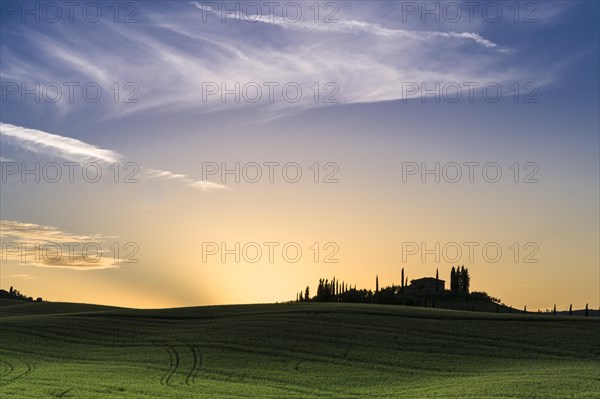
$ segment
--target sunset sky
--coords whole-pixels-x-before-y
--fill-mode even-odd
[[[42,7],[25,14],[25,2],[3,3],[0,43],[2,188],[0,193],[2,229],[1,288],[13,286],[26,294],[55,301],[84,302],[143,308],[287,301],[308,284],[314,294],[320,277],[335,277],[358,287],[374,289],[377,274],[380,285],[399,284],[402,266],[409,279],[439,274],[447,282],[452,265],[463,265],[471,270],[471,290],[485,291],[513,307],[535,309],[600,306],[599,45],[598,2],[522,2],[516,15],[513,2],[497,2],[456,18],[453,10],[439,10],[439,22],[402,2],[276,2],[272,8],[258,1],[259,8],[236,2],[143,1],[121,4],[117,14],[105,2],[97,19],[93,9],[75,9],[71,22],[64,6],[61,15]],[[422,167],[432,170],[439,163],[439,183],[432,173],[421,176]],[[453,184],[458,164],[463,175]],[[50,244],[63,248],[59,258]],[[456,242],[463,256],[455,257]],[[496,247],[503,253],[493,260]]]

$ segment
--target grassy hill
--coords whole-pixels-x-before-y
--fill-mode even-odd
[[[322,303],[199,307],[156,310],[136,310],[77,304],[37,303],[3,300],[0,304],[0,398],[176,398],[303,397],[462,398],[597,398],[600,391],[600,322],[597,318],[483,313],[396,306]]]

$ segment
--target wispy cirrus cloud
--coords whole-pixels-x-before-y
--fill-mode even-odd
[[[27,274],[16,274],[14,275],[10,275],[2,276],[2,278],[13,279],[31,279],[35,278],[35,276]]]
[[[540,87],[556,80],[556,72],[551,64],[544,62],[544,73],[540,73],[539,61],[518,53],[518,46],[498,42],[484,36],[480,25],[473,25],[471,31],[460,25],[450,29],[446,26],[424,25],[418,29],[399,29],[397,24],[360,15],[353,6],[334,23],[314,23],[308,18],[292,23],[277,15],[244,16],[260,20],[256,23],[243,20],[235,24],[235,11],[227,23],[220,22],[222,13],[203,21],[207,6],[199,2],[178,2],[158,11],[151,3],[143,9],[143,23],[135,24],[135,35],[130,34],[131,26],[102,21],[95,25],[93,34],[74,25],[55,25],[51,31],[26,30],[19,38],[39,66],[25,65],[22,52],[3,45],[3,76],[26,81],[96,81],[106,88],[116,83],[134,82],[139,86],[138,104],[115,103],[105,99],[102,117],[116,117],[137,113],[184,111],[198,113],[241,107],[251,107],[277,114],[324,105],[323,98],[332,92],[322,86],[332,82],[337,88],[334,98],[343,104],[369,103],[404,99],[404,83],[442,84],[449,82],[473,82],[509,84],[518,80],[535,81]],[[254,83],[261,85],[267,82],[278,83],[275,100],[271,102],[265,86],[259,101],[235,101],[232,94],[223,101],[222,87],[229,89]],[[298,102],[285,102],[281,94],[282,87],[290,81],[299,84],[305,92]],[[220,93],[206,96],[207,83],[217,83]],[[320,86],[320,98],[315,102],[312,90],[316,81]],[[84,106],[83,101],[65,105],[72,110]],[[393,1],[385,4],[390,10],[399,7]]]
[[[93,270],[119,267],[120,259],[116,259],[109,248],[116,237],[99,234],[81,235],[65,232],[55,227],[17,221],[1,220],[0,225],[2,256],[2,263],[13,261],[21,264],[44,267],[67,268],[77,270]],[[90,252],[85,248],[91,248]],[[22,277],[27,275],[18,275]]]
[[[122,161],[125,157],[114,151],[100,148],[76,139],[42,131],[13,125],[0,122],[0,139],[29,151],[51,157],[56,157],[75,162],[94,162],[113,163]],[[177,174],[169,171],[146,168],[141,168],[144,172],[144,179],[165,179],[178,181],[192,188],[208,191],[218,189],[227,189],[227,186],[212,182],[195,180],[184,174]]]
[[[13,125],[0,122],[0,133],[1,137],[7,139],[11,142],[29,151],[37,153],[43,153],[47,155],[79,162],[98,161],[112,163],[117,162],[122,158],[121,155],[113,151],[102,149],[79,140],[42,131]]]
[[[345,33],[361,33],[386,37],[391,38],[405,38],[421,40],[429,40],[438,38],[470,40],[484,47],[502,49],[496,43],[484,38],[479,33],[469,32],[439,31],[433,30],[429,31],[421,30],[392,29],[383,27],[379,24],[365,21],[351,20],[339,20],[334,23],[318,23],[303,21],[301,20],[297,21],[281,16],[270,14],[261,14],[243,13],[239,11],[234,11],[220,10],[208,4],[195,1],[190,3],[202,11],[217,15],[223,20],[239,20],[253,23],[257,22],[276,25],[289,29],[302,30]]]

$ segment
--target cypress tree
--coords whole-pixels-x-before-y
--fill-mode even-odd
[[[404,280],[404,268],[402,268],[401,277],[401,286],[403,289],[405,285]]]
[[[335,284],[336,280],[335,276],[334,276],[331,282],[331,292],[332,298],[335,302],[335,294],[336,296],[335,288]]]
[[[309,301],[310,300],[309,287],[310,286],[307,286],[305,292],[305,301]]]
[[[588,317],[589,316],[589,312],[588,305],[586,302],[585,313],[585,317]]]
[[[376,288],[375,292],[377,293],[379,292],[379,288],[378,275],[376,275]]]
[[[453,266],[451,270],[450,283],[450,287],[451,291],[456,291],[458,287],[457,286],[457,276],[455,267]]]
[[[570,304],[569,309],[569,316],[572,316],[572,304]]]
[[[556,314],[556,304],[554,304],[553,313],[554,317]]]
[[[435,279],[436,279],[435,283],[436,287],[434,288],[436,288],[436,292],[439,292],[439,271],[436,267],[436,275]]]

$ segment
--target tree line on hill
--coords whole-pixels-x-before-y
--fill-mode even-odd
[[[296,302],[337,302],[360,303],[399,304],[417,305],[421,302],[418,297],[429,296],[470,296],[470,276],[468,268],[463,267],[452,267],[450,279],[450,291],[439,289],[439,275],[437,269],[435,278],[436,284],[436,293],[424,295],[409,289],[408,277],[405,277],[404,268],[402,270],[401,285],[379,286],[378,274],[375,279],[375,291],[364,289],[359,289],[334,277],[330,280],[326,278],[319,279],[316,295],[310,296],[310,286],[297,293]],[[489,296],[485,293],[472,293],[479,298],[484,298],[500,302],[500,300]]]
[[[375,290],[357,289],[356,285],[349,284],[334,277],[330,280],[326,278],[319,279],[316,294],[311,297],[309,286],[296,294],[296,302],[334,302],[357,303],[392,304],[415,306],[436,307],[458,310],[484,311],[500,313],[517,313],[528,314],[526,306],[520,311],[502,303],[500,299],[489,295],[483,291],[470,291],[471,278],[468,269],[463,266],[452,267],[450,274],[450,290],[441,289],[442,282],[436,269],[435,288],[427,290],[419,290],[412,286],[413,279],[410,286],[403,267],[401,274],[401,285],[394,284],[380,288],[378,274],[375,278]],[[587,316],[591,315],[587,303],[585,309],[576,313]],[[570,305],[568,315],[576,314]],[[556,306],[551,314],[557,315]],[[544,313],[538,310],[538,313]]]
[[[28,301],[33,302],[43,302],[43,298],[39,297],[34,300],[34,298],[30,296],[28,296],[15,289],[11,286],[9,290],[9,291],[4,290],[0,290],[0,299],[12,299]]]

